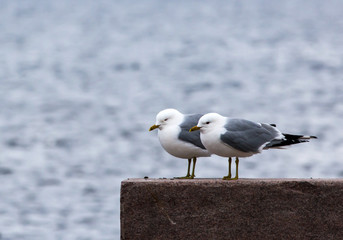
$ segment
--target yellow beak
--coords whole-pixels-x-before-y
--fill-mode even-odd
[[[190,132],[194,131],[202,129],[200,128],[202,127],[195,126],[193,127],[188,131]]]
[[[154,125],[156,124],[152,125],[149,129],[149,131],[151,131],[157,128],[159,128],[160,125]]]

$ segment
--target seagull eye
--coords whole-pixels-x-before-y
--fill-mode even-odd
[[[169,118],[165,118],[164,121],[167,121],[168,119]]]
[[[209,124],[211,122],[207,121],[206,124]]]

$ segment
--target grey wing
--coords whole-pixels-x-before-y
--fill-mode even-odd
[[[274,127],[267,124],[261,124],[242,119],[229,119],[226,125],[224,126],[227,131],[223,134],[220,137],[223,142],[229,145],[234,148],[243,152],[259,152],[259,148],[263,145],[269,142],[274,139],[280,135],[279,131]]]
[[[200,148],[205,149],[205,148],[200,139],[200,131],[195,131],[189,132],[189,129],[197,125],[198,121],[202,115],[200,114],[193,114],[191,115],[185,115],[185,117],[183,123],[180,125],[181,131],[178,137],[179,137],[179,139],[183,141],[188,142]]]

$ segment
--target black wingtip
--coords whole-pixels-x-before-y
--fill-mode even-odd
[[[299,135],[287,134],[283,133],[284,137],[284,139],[275,139],[273,140],[265,146],[265,149],[272,148],[278,148],[300,143],[309,142],[311,138],[317,139],[317,137],[315,136],[309,136]]]

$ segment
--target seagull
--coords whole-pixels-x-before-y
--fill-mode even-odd
[[[166,109],[159,112],[156,117],[156,123],[150,127],[149,131],[156,129],[158,129],[158,134],[159,140],[163,148],[170,154],[176,157],[181,158],[188,159],[188,165],[187,176],[179,178],[186,179],[192,179],[196,176],[194,174],[197,157],[208,157],[211,155],[206,149],[202,143],[200,139],[200,132],[189,132],[190,128],[196,124],[197,124],[202,114],[189,114],[185,115],[175,109]],[[192,174],[190,174],[190,169],[192,158],[193,162]]]
[[[266,149],[279,148],[284,148],[290,145],[306,142],[313,138],[318,138],[314,136],[295,135],[282,133],[277,129],[275,124],[258,123],[243,119],[231,118],[222,116],[216,113],[209,113],[202,116],[199,120],[198,124],[190,129],[191,132],[198,130],[200,130],[200,136],[203,144],[209,152],[224,157],[228,157],[229,168],[228,175],[223,177],[224,180],[238,180],[238,171],[239,157],[248,157],[261,152]],[[232,157],[236,157],[236,175],[233,179],[231,176],[231,167]]]

